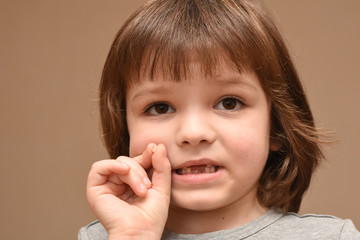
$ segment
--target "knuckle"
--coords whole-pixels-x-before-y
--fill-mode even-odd
[[[94,162],[91,167],[91,171],[95,170],[99,168],[100,162],[98,161],[96,162]]]
[[[126,159],[128,157],[122,156],[118,156],[116,159],[117,161],[121,161]]]
[[[120,156],[116,158],[115,161],[122,162],[129,164],[131,163],[131,159],[128,157],[124,156]]]

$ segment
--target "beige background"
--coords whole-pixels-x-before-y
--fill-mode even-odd
[[[116,31],[128,15],[144,1],[98,0],[55,1],[43,0],[22,1],[0,0],[0,161],[0,187],[1,191],[0,206],[0,231],[2,239],[75,239],[79,228],[94,219],[85,200],[85,183],[88,170],[92,162],[105,158],[106,154],[101,142],[96,101],[98,84],[102,67],[110,44]],[[351,218],[360,229],[360,204],[359,181],[360,159],[359,134],[360,109],[358,105],[360,84],[359,58],[360,54],[360,0],[265,0],[284,33],[308,93],[316,119],[322,126],[335,131],[340,142],[327,151],[328,161],[316,175],[314,184],[305,197],[301,212],[328,213],[344,218]]]

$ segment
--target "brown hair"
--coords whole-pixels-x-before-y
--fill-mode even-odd
[[[188,73],[188,64],[191,57],[196,56],[200,63],[205,74],[211,74],[220,57],[224,55],[235,65],[239,72],[248,70],[255,71],[271,104],[271,141],[277,141],[281,147],[280,150],[270,153],[258,186],[258,199],[265,207],[279,208],[285,211],[298,211],[304,192],[308,189],[313,172],[322,156],[318,135],[304,91],[287,49],[281,36],[268,14],[260,4],[254,1],[248,0],[157,0],[149,2],[130,17],[119,31],[112,45],[104,67],[100,88],[100,111],[104,142],[111,157],[115,158],[120,155],[128,155],[129,145],[129,138],[126,121],[125,97],[127,88],[135,82],[141,81],[140,74],[145,68],[149,70],[151,77],[159,69],[172,80],[179,81],[185,78]]]

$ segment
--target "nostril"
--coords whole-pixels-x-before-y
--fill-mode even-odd
[[[215,140],[216,136],[214,129],[212,129],[211,125],[202,123],[206,121],[204,121],[200,119],[191,119],[193,120],[182,121],[178,130],[176,133],[176,141],[179,146],[181,145],[186,146],[195,146],[201,144],[209,144],[213,142]]]
[[[182,145],[197,145],[201,144],[212,143],[209,140],[205,139],[198,140],[194,139],[192,140],[194,141],[190,140],[186,140],[182,141]]]

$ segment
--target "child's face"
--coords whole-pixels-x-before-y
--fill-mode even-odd
[[[234,207],[245,206],[250,208],[258,205],[256,194],[257,190],[257,184],[267,159],[270,147],[269,137],[270,125],[270,114],[269,105],[264,92],[255,73],[240,73],[222,61],[215,77],[207,77],[201,72],[198,64],[194,61],[190,66],[191,71],[189,79],[177,83],[170,81],[162,76],[155,76],[155,80],[151,81],[145,77],[141,83],[132,87],[128,90],[126,98],[127,106],[127,120],[130,137],[130,156],[133,157],[141,154],[149,143],[165,144],[173,170],[172,177],[172,196],[171,207],[192,210],[212,210],[227,207]]]

